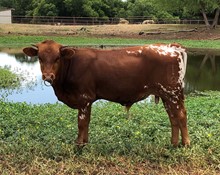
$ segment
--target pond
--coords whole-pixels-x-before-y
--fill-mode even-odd
[[[41,74],[39,62],[36,58],[32,58],[28,57],[21,53],[21,49],[0,48],[0,67],[10,67],[10,70],[16,73],[21,74],[25,81],[22,83],[22,88],[12,90],[8,90],[0,89],[0,95],[6,96],[4,95],[8,94],[6,100],[14,102],[25,102],[34,104],[51,103],[57,103],[58,101],[53,91],[52,87],[48,87],[44,85],[41,79]],[[212,90],[216,90],[220,91],[220,50],[196,49],[188,49],[188,58],[186,75],[185,80],[185,93],[187,94],[191,92],[197,91]]]
[[[22,87],[12,90],[5,89],[0,89],[0,94],[2,95],[6,95],[7,93],[7,99],[8,101],[17,102],[25,102],[35,104],[50,103],[54,103],[59,102],[54,94],[52,87],[48,87],[44,85],[41,79],[41,75],[40,66],[38,60],[33,58],[28,57],[21,53],[21,49],[19,50],[8,49],[4,49],[4,53],[1,49],[0,54],[0,67],[5,67],[5,66],[9,67],[11,71],[21,75],[24,79],[26,81],[22,82]]]

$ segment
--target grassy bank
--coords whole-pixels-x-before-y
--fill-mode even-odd
[[[0,47],[23,47],[32,44],[40,42],[46,39],[52,39],[65,45],[91,45],[95,44],[100,45],[115,45],[119,44],[124,45],[134,45],[165,42],[166,43],[177,42],[182,44],[186,47],[191,48],[202,48],[219,49],[220,42],[219,38],[220,34],[220,29],[208,30],[202,25],[169,24],[135,25],[91,25],[93,26],[65,25],[58,26],[52,25],[42,25],[20,24],[0,24]],[[197,29],[195,32],[180,32],[183,31],[189,31]],[[140,33],[145,33],[141,36]],[[160,34],[153,34],[158,33]]]
[[[211,174],[215,175],[220,173],[220,112],[219,104],[220,92],[206,92],[201,94],[187,96],[186,103],[188,114],[189,131],[192,143],[191,148],[173,148],[170,144],[170,124],[161,102],[158,106],[153,103],[143,103],[135,104],[131,109],[131,119],[127,120],[123,108],[115,103],[107,103],[99,102],[93,106],[91,123],[90,128],[90,144],[79,151],[73,143],[77,133],[77,125],[76,110],[72,110],[64,105],[60,104],[49,105],[29,105],[25,103],[11,103],[0,101],[0,174],[7,174],[73,174]]]
[[[158,40],[138,39],[134,39],[118,38],[114,37],[110,38],[101,38],[82,36],[51,36],[29,36],[19,35],[21,36],[13,35],[6,35],[4,36],[0,36],[0,47],[23,47],[40,42],[47,39],[51,39],[64,45],[73,45],[77,46],[78,45],[141,45],[155,43],[166,43],[177,42],[183,45],[188,48],[202,48],[219,49],[220,44],[220,40],[186,40],[182,39],[172,40]]]

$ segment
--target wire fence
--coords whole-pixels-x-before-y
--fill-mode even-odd
[[[121,18],[117,18],[97,17],[70,17],[50,16],[13,16],[11,17],[11,21],[12,23],[31,24],[36,24],[65,25],[94,25],[115,24],[123,23],[136,24],[141,24],[145,23],[146,24],[179,24],[205,24],[203,19],[162,19],[154,20],[150,17],[129,17],[125,19]],[[5,18],[9,18],[9,16],[0,16],[0,24]],[[211,20],[208,22],[212,22]]]

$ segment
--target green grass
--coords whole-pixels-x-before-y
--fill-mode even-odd
[[[220,92],[205,92],[194,95],[188,95],[186,99],[186,104],[188,115],[188,121],[191,144],[190,148],[173,148],[170,143],[170,125],[169,120],[161,103],[158,106],[153,103],[139,103],[134,105],[131,109],[131,119],[126,119],[126,114],[122,107],[118,104],[107,102],[99,102],[94,105],[92,111],[92,118],[90,126],[90,143],[81,150],[74,145],[74,141],[77,134],[77,111],[69,108],[61,104],[29,105],[25,103],[13,103],[0,101],[0,174],[7,174],[99,174],[195,174],[220,174],[220,110],[219,106]]]
[[[220,44],[220,40],[156,40],[136,39],[116,38],[105,38],[85,37],[78,36],[73,37],[69,36],[68,37],[50,36],[26,36],[22,35],[18,36],[13,35],[10,35],[6,36],[0,36],[0,47],[23,47],[28,46],[31,44],[35,44],[44,40],[48,39],[52,39],[64,45],[139,45],[155,43],[166,43],[177,42],[182,44],[186,47],[189,48],[202,48],[219,49]]]
[[[3,88],[11,89],[19,86],[20,84],[19,76],[11,71],[9,68],[4,68],[0,67],[0,89]]]

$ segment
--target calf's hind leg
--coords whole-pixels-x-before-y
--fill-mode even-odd
[[[179,131],[181,132],[182,142],[182,143],[184,146],[188,146],[190,145],[190,141],[188,133],[187,123],[187,119],[186,110],[184,106],[184,102],[183,101],[179,101],[176,103],[171,102],[173,101],[167,101],[163,100],[163,103],[167,112],[168,113],[171,124],[172,129],[171,134],[172,134],[171,138],[171,142],[174,146],[178,146],[179,136]]]

